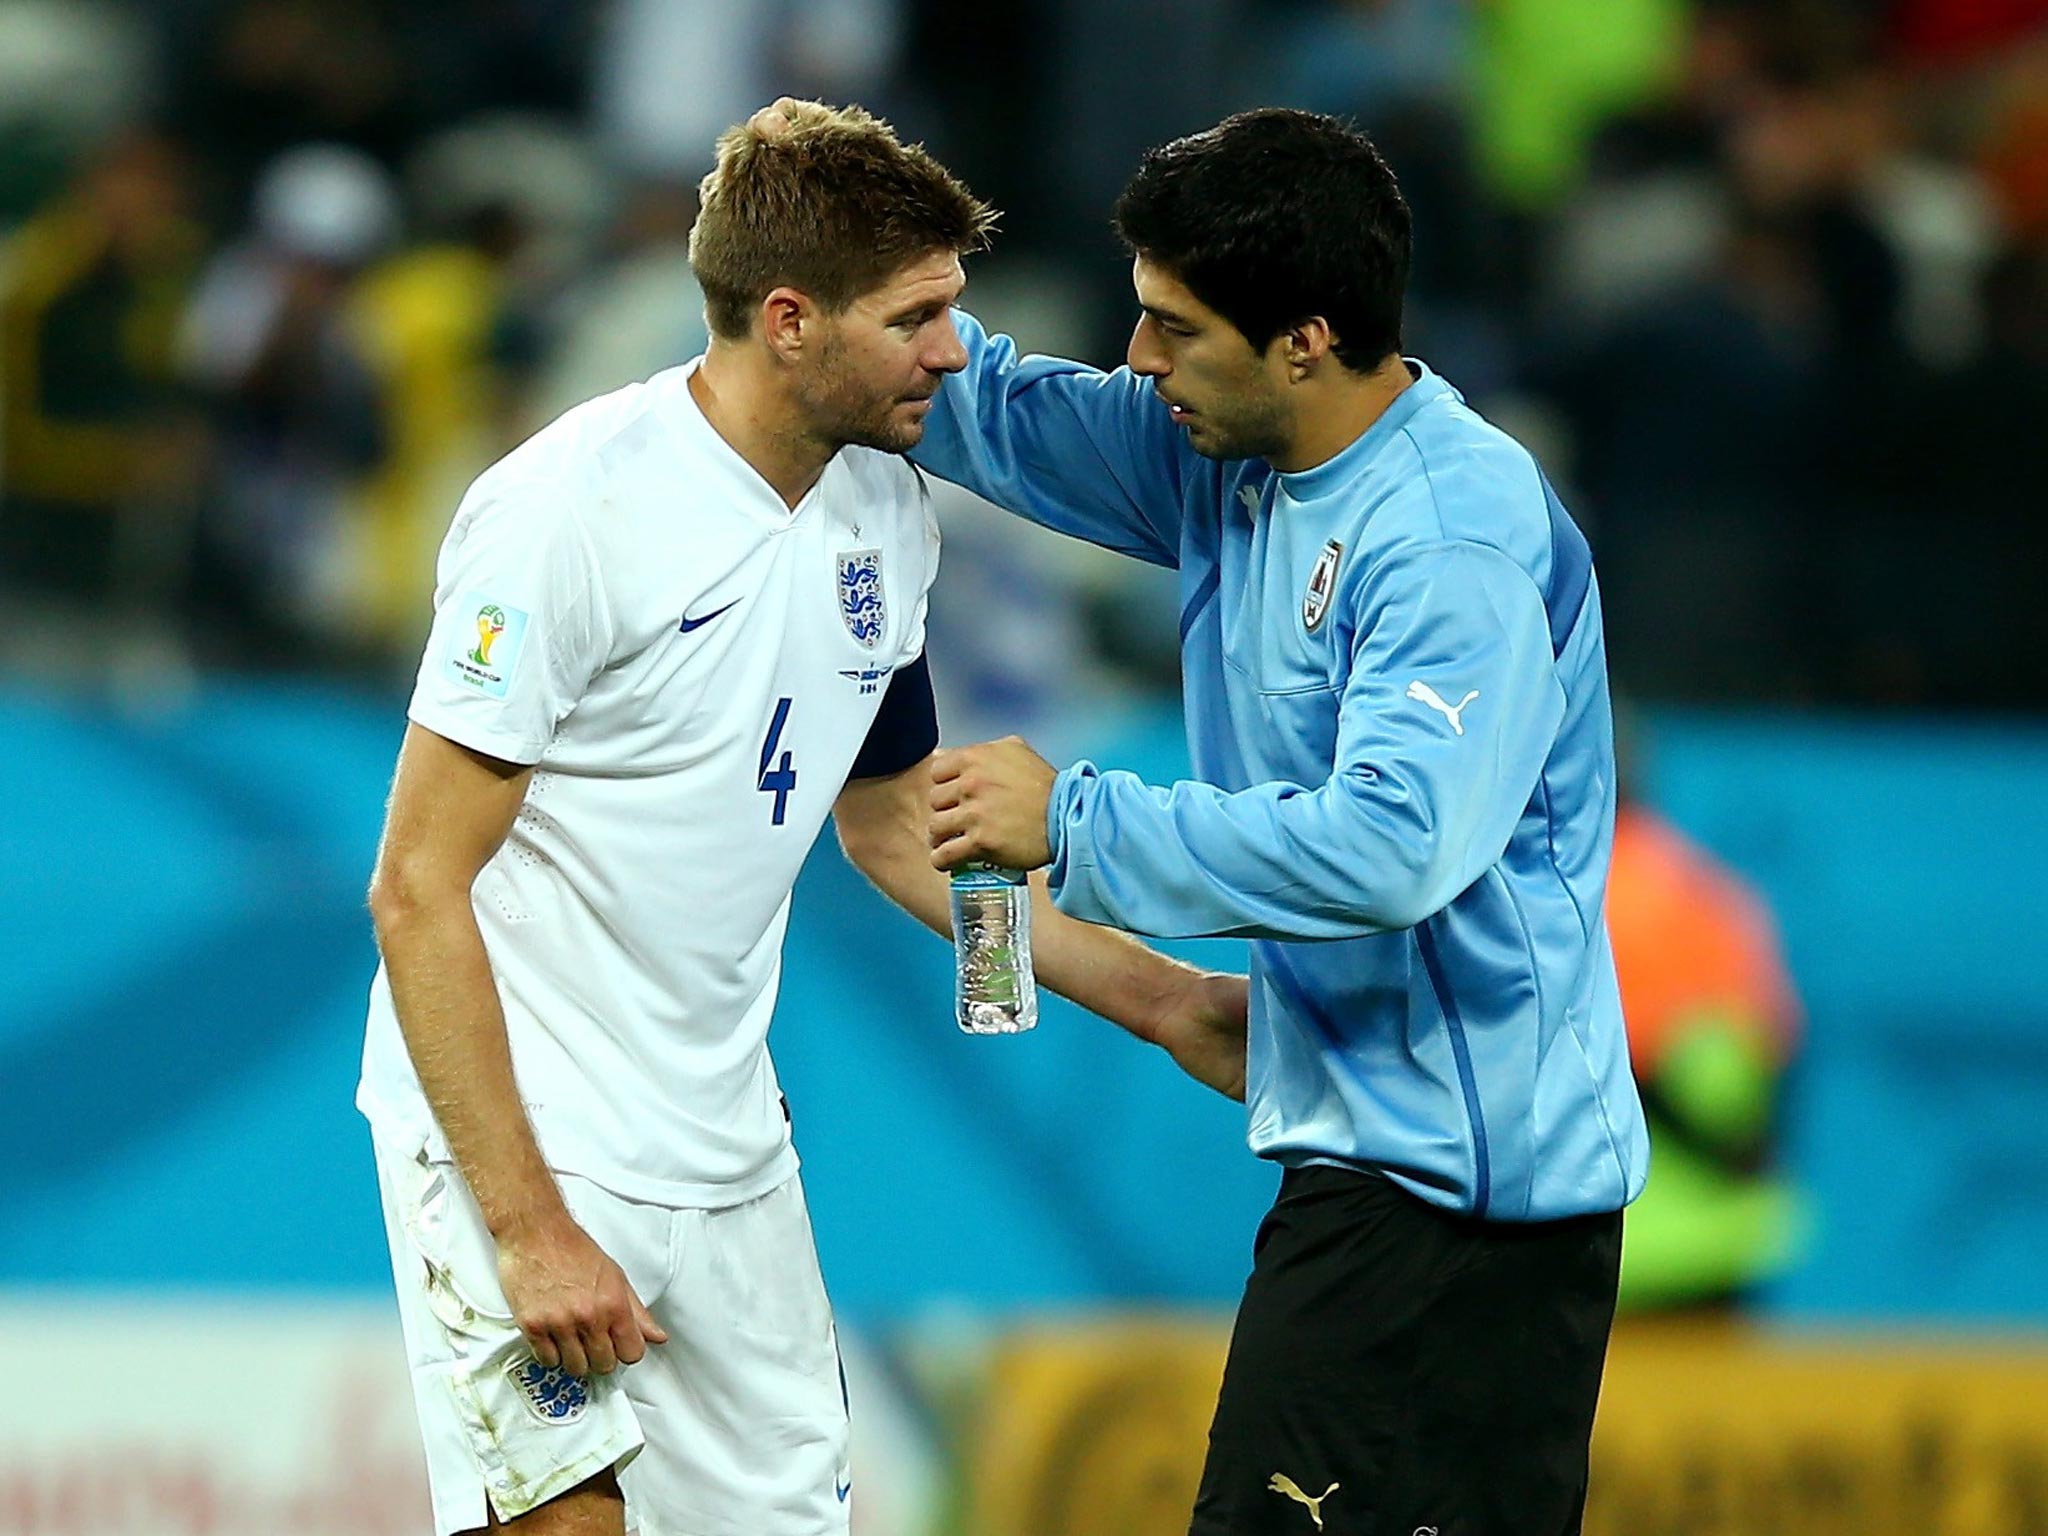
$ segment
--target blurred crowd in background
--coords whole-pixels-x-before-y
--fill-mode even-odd
[[[418,0],[0,0],[0,663],[15,671],[156,679],[207,666],[338,669],[394,680],[409,670],[427,620],[433,550],[467,479],[565,406],[692,356],[704,330],[685,255],[695,193],[717,131],[781,91],[865,103],[929,146],[1006,212],[996,250],[974,262],[968,303],[1033,347],[1117,362],[1133,305],[1106,214],[1142,149],[1250,104],[1282,102],[1349,114],[1377,137],[1408,188],[1419,226],[1408,343],[1538,451],[1597,545],[1617,679],[1642,697],[2011,709],[2048,707],[2048,429],[2048,3],[2035,0],[1323,0]],[[958,645],[975,704],[1029,713],[1000,659],[1022,642],[1115,683],[1171,683],[1173,625],[1128,577],[962,514],[944,588],[976,615]]]

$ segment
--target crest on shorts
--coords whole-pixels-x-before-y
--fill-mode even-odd
[[[885,627],[886,615],[880,549],[867,549],[840,553],[837,562],[837,588],[839,611],[852,637],[864,647],[872,649],[877,645]]]
[[[1342,541],[1331,539],[1323,547],[1311,572],[1303,600],[1302,614],[1305,627],[1311,632],[1317,628],[1326,614],[1334,589],[1337,571],[1343,551]]]
[[[513,1363],[507,1370],[508,1377],[519,1391],[529,1410],[541,1423],[552,1426],[573,1423],[586,1412],[590,1399],[587,1383],[560,1367],[546,1367],[530,1356]]]

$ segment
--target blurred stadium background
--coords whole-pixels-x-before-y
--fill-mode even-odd
[[[361,898],[440,532],[467,477],[564,405],[692,355],[703,333],[683,246],[714,133],[781,91],[865,102],[923,140],[1008,212],[997,251],[973,263],[969,305],[1037,347],[1116,361],[1131,303],[1105,211],[1142,147],[1259,102],[1347,111],[1383,141],[1419,217],[1410,345],[1538,450],[1596,543],[1628,722],[1631,829],[1612,916],[1661,1159],[1631,1244],[1588,1529],[1606,1536],[2017,1536],[2048,1532],[2048,98],[2048,4],[2035,0],[356,0],[0,0],[0,790],[15,811],[0,824],[0,1168],[0,1536],[419,1532],[425,1513],[365,1135],[350,1105],[372,950]],[[949,958],[821,847],[803,879],[774,1046],[794,1107],[829,1282],[853,1343],[859,1536],[1179,1536],[1229,1317],[1273,1178],[1242,1150],[1240,1117],[1104,1026],[1056,1006],[1025,1040],[964,1040],[949,1022]],[[1182,771],[1169,587],[954,498],[931,645],[951,740],[1005,731],[1167,779]]]

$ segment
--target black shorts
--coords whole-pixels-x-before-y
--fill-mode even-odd
[[[1617,1290],[1621,1236],[1619,1212],[1538,1224],[1483,1222],[1438,1210],[1375,1175],[1317,1165],[1288,1171],[1256,1239],[1254,1264],[1233,1333],[1190,1536],[1572,1536],[1581,1529],[1590,1437]]]

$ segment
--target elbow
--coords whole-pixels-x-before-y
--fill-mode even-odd
[[[372,876],[367,893],[367,905],[375,936],[381,949],[391,934],[403,924],[406,914],[415,908],[402,879],[381,861]]]
[[[1407,930],[1419,926],[1441,910],[1443,903],[1434,901],[1419,885],[1402,885],[1382,892],[1374,892],[1362,915],[1376,929],[1390,932]]]
[[[840,850],[848,862],[864,873],[870,873],[877,854],[877,846],[880,840],[865,820],[841,813],[835,815],[835,829]]]
[[[1389,932],[1412,928],[1434,913],[1428,902],[1435,829],[1429,807],[1399,779],[1368,767],[1340,772],[1304,801],[1315,805],[1317,817],[1297,843],[1311,887],[1329,907],[1324,916],[1345,926],[1371,932]]]
[[[425,872],[407,861],[382,856],[374,870],[367,895],[367,904],[374,934],[381,949],[446,901],[438,883]],[[468,895],[466,889],[458,894],[466,906]]]
[[[928,859],[929,849],[925,836],[926,812],[922,788],[927,781],[908,771],[888,779],[856,783],[844,792],[834,811],[834,824],[841,850],[847,861],[875,884],[887,890],[905,868],[914,869]]]
[[[901,837],[893,837],[884,829],[864,819],[843,818],[837,828],[840,848],[847,861],[872,883],[886,888],[886,877],[893,863],[902,857],[903,843]]]
[[[1367,893],[1365,917],[1375,928],[1395,932],[1417,927],[1444,911],[1470,883],[1450,858],[1425,858],[1394,867],[1385,879],[1374,884]]]
[[[1391,823],[1386,817],[1363,815],[1365,796],[1355,793],[1343,803],[1356,819],[1330,837],[1329,847],[1349,849],[1353,897],[1348,915],[1379,931],[1400,931],[1415,928],[1440,912],[1457,895],[1456,857],[1446,843],[1446,832],[1426,802],[1409,793],[1398,800],[1405,814]]]

